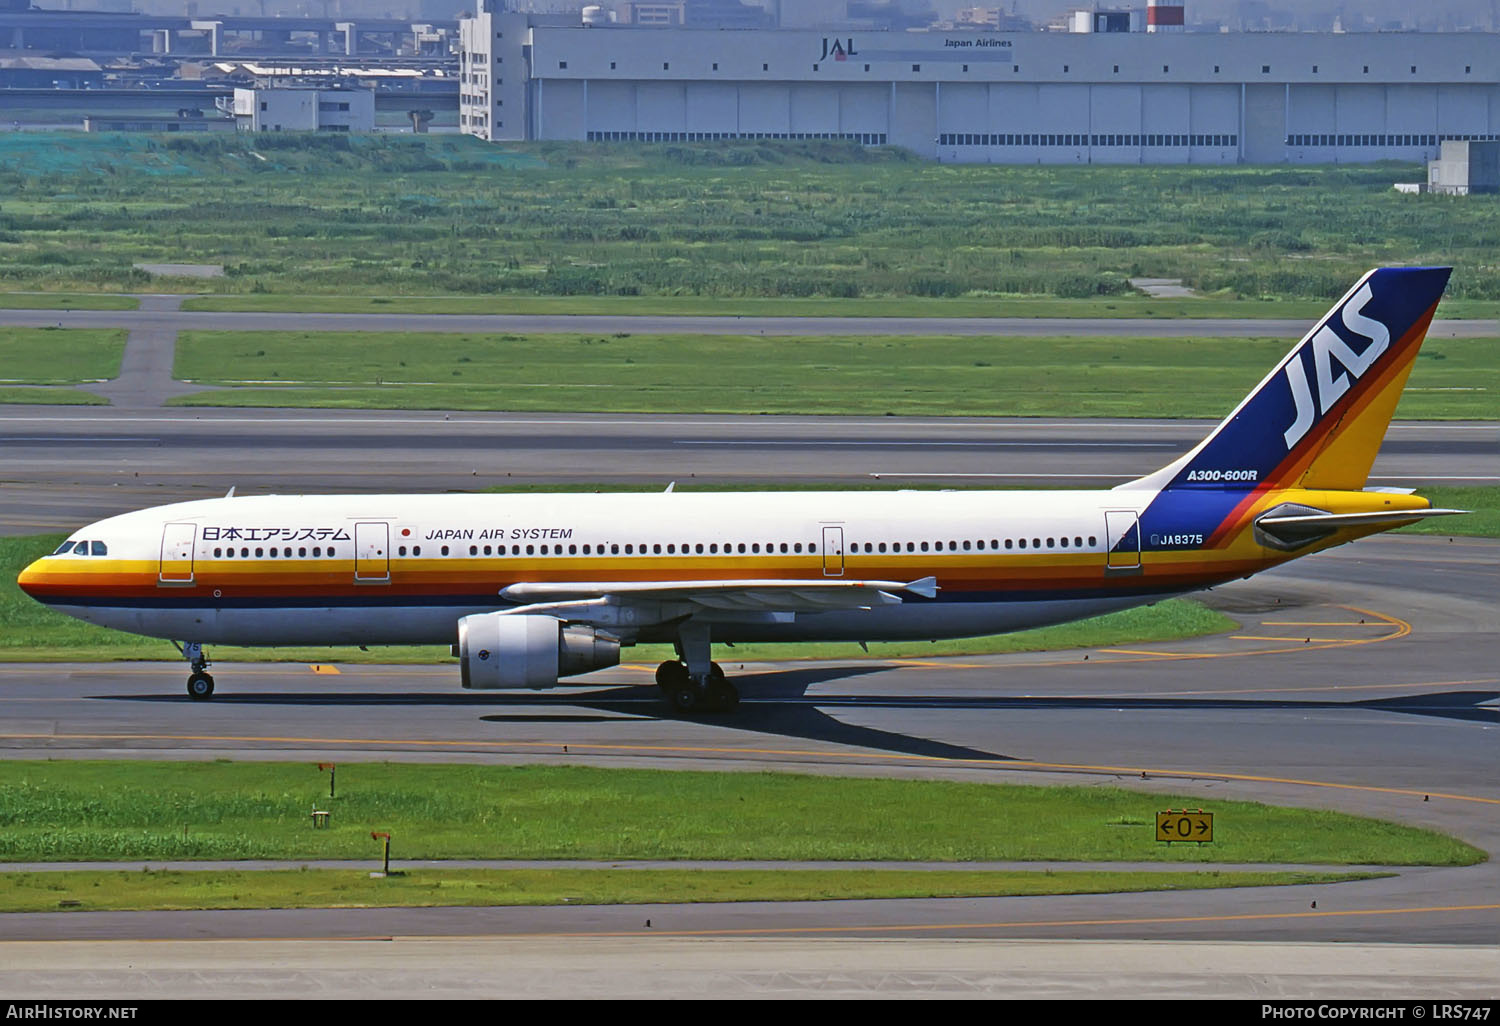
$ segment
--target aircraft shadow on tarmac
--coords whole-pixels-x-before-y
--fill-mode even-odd
[[[814,685],[888,669],[883,663],[869,666],[825,667],[743,675],[736,678],[752,701],[742,704],[734,714],[691,716],[674,713],[661,699],[655,686],[617,686],[591,690],[562,689],[544,692],[466,692],[437,694],[402,692],[254,692],[221,694],[214,698],[213,705],[357,706],[425,706],[538,708],[551,707],[587,708],[614,715],[591,715],[587,713],[494,713],[478,717],[483,722],[495,724],[594,723],[623,718],[688,721],[744,731],[847,745],[900,754],[949,759],[1004,761],[1007,756],[911,735],[844,723],[818,708],[822,699],[805,694]],[[96,695],[106,700],[176,703],[191,701],[184,696],[162,695]],[[841,706],[862,706],[865,700],[854,696],[834,700]]]
[[[1002,696],[807,694],[813,686],[889,669],[880,663],[867,666],[822,667],[747,674],[736,677],[747,700],[733,715],[686,715],[672,712],[651,686],[617,686],[537,692],[457,692],[449,693],[316,691],[225,694],[215,698],[214,705],[359,706],[435,706],[516,709],[479,716],[480,721],[491,724],[598,723],[622,718],[688,721],[745,732],[853,746],[906,755],[951,759],[1009,761],[1009,756],[904,733],[842,722],[832,714],[840,709],[875,710],[879,709],[1120,711],[1281,710],[1317,711],[1353,708],[1499,724],[1498,691],[1431,692],[1362,701],[1293,700],[1289,699],[1143,698],[1097,696],[1021,697]],[[106,695],[104,699],[176,703],[189,701],[182,695]],[[542,711],[548,708],[592,709],[588,712]]]

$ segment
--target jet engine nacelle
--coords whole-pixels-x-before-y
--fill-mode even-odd
[[[458,621],[458,650],[463,688],[482,690],[512,688],[547,689],[555,686],[559,678],[585,673],[619,664],[620,640],[612,635],[589,627],[568,626],[549,616],[486,614],[466,616]]]

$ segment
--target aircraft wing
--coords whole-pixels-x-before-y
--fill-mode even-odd
[[[743,579],[735,580],[518,583],[501,590],[501,597],[526,604],[527,611],[542,612],[537,606],[600,602],[621,606],[655,603],[683,604],[706,610],[761,612],[812,612],[900,604],[900,591],[931,599],[937,592],[936,578],[928,577],[916,581]]]

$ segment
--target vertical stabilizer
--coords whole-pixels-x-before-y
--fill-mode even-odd
[[[1353,490],[1362,489],[1452,269],[1440,268],[1379,268],[1366,274],[1207,438],[1184,457],[1124,488],[1246,490],[1289,488]]]

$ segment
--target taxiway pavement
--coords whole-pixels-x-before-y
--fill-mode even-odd
[[[240,494],[475,490],[506,485],[626,482],[690,488],[697,482],[906,487],[1108,487],[1157,468],[1194,446],[1211,429],[1209,421],[992,418],[889,418],[460,413],[310,410],[138,409],[0,406],[0,535],[69,530],[107,515],[170,502],[223,495],[233,485]],[[1500,484],[1500,422],[1398,422],[1391,427],[1375,465],[1372,485]]]

